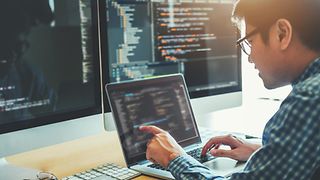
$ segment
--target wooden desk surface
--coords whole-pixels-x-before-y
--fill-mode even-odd
[[[101,134],[80,139],[64,143],[43,148],[7,157],[7,161],[10,163],[21,166],[35,168],[43,171],[50,172],[54,174],[59,178],[65,177],[73,174],[93,168],[105,163],[115,163],[122,166],[126,166],[119,141],[116,132],[102,132]],[[146,176],[140,176],[135,179],[155,179],[150,177]]]

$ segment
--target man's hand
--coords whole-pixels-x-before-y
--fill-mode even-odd
[[[246,142],[243,140],[231,135],[228,135],[224,136],[219,136],[211,138],[202,149],[202,155],[205,155],[208,150],[210,150],[210,152],[213,156],[220,157],[228,157],[236,160],[245,161],[259,148],[260,148],[260,145]],[[218,149],[221,144],[230,146],[231,150],[228,150]]]
[[[160,164],[162,166],[166,168],[171,160],[172,160],[181,155],[185,154],[185,152],[182,148],[174,139],[169,133],[155,126],[141,126],[139,129],[144,132],[151,133],[155,136],[149,141],[147,145],[146,158],[154,163]]]

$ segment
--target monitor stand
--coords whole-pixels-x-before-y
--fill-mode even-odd
[[[8,163],[5,158],[1,158],[0,156],[0,179],[5,179],[9,180],[14,179],[36,179],[36,176],[39,171],[35,169],[21,167]]]

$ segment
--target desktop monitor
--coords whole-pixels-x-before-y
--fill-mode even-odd
[[[0,150],[0,157],[6,156],[40,147],[58,143],[103,131],[103,124],[101,112],[101,91],[100,76],[97,13],[97,0],[1,0],[0,5],[0,40]]]
[[[100,5],[100,25],[103,72],[102,78],[104,83],[125,81],[176,73],[184,74],[190,96],[193,109],[197,118],[216,110],[240,105],[242,101],[241,62],[240,51],[235,42],[239,36],[236,27],[230,22],[233,5],[231,0],[134,0],[101,0]],[[104,103],[105,120],[106,130],[114,129],[109,106],[106,99]]]

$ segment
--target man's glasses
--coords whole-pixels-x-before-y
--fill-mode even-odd
[[[250,42],[249,42],[247,38],[248,38],[253,35],[257,33],[258,33],[258,29],[257,28],[255,29],[244,37],[238,40],[237,40],[236,44],[241,47],[242,50],[249,56],[251,53],[251,47],[252,47]]]

